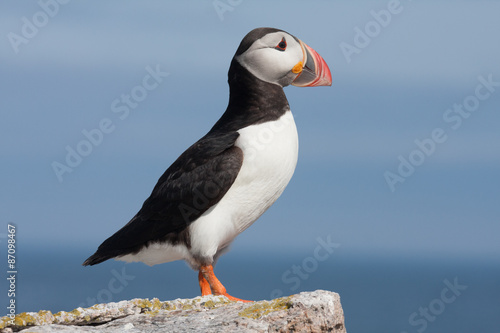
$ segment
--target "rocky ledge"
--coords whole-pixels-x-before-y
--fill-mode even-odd
[[[49,311],[30,312],[16,315],[13,321],[8,317],[1,317],[0,328],[2,332],[40,333],[45,332],[111,332],[115,333],[156,332],[321,332],[345,333],[344,317],[339,295],[328,291],[318,290],[313,292],[303,292],[298,294],[269,301],[260,301],[248,303],[230,301],[224,296],[208,296],[168,301],[142,299],[95,305],[89,308],[78,308],[70,312],[61,312],[53,314]]]

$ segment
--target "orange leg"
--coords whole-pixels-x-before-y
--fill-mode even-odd
[[[198,276],[199,283],[201,291],[202,296],[211,295],[212,293],[210,286],[207,280],[204,278],[202,273],[200,269]]]
[[[206,291],[207,283],[212,292],[216,295],[224,295],[229,299],[235,301],[251,302],[252,301],[242,300],[234,297],[227,294],[226,289],[219,280],[218,280],[213,271],[213,265],[200,266],[199,277],[200,287],[202,290],[202,296],[205,289],[205,293]],[[205,278],[202,281],[201,278]]]

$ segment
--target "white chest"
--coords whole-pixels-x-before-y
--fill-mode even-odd
[[[293,175],[296,166],[298,155],[298,136],[292,113],[288,111],[278,120],[250,126],[239,130],[240,136],[234,145],[242,149],[244,158],[242,167],[231,189],[241,194],[245,199],[240,201],[255,202],[255,209],[262,207],[265,211],[281,194]]]
[[[221,249],[228,245],[237,235],[247,228],[265,212],[276,200],[282,193],[293,175],[296,166],[298,155],[298,135],[292,113],[289,111],[276,121],[248,126],[238,131],[240,135],[235,144],[243,151],[243,163],[239,173],[232,186],[218,204],[211,208],[190,226],[193,247],[193,251],[203,256],[213,256]]]

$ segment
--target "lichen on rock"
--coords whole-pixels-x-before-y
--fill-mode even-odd
[[[237,314],[240,316],[255,319],[261,318],[263,315],[267,315],[271,312],[288,309],[291,305],[290,298],[292,297],[284,297],[273,300],[269,302],[265,301],[258,302],[248,307],[239,313]]]

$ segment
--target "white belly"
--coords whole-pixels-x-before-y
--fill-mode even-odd
[[[191,242],[192,247],[190,252],[195,256],[206,257],[215,257],[217,252],[225,247],[240,233],[247,228],[265,212],[280,196],[293,175],[296,166],[298,154],[298,136],[292,113],[288,111],[279,120],[246,127],[238,131],[240,135],[235,144],[243,151],[243,163],[239,173],[232,186],[220,202],[205,213],[190,226]]]
[[[247,228],[261,216],[280,196],[293,175],[296,166],[298,155],[298,136],[292,113],[288,111],[282,117],[275,121],[249,126],[238,131],[240,135],[235,144],[243,153],[243,164],[232,186],[219,202],[208,210],[194,222],[190,226],[191,248],[187,249],[184,245],[153,244],[136,254],[123,256],[117,259],[127,261],[142,261],[149,265],[153,265],[176,260],[186,260],[193,266],[197,266],[200,260],[211,260],[219,255],[221,250],[228,246],[235,237]]]

